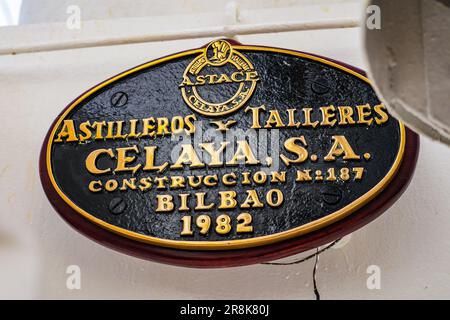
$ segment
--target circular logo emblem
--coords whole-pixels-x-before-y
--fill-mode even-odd
[[[237,110],[245,104],[254,92],[259,76],[249,59],[232,47],[231,44],[224,40],[217,40],[209,44],[205,49],[202,54],[198,56],[188,65],[183,74],[183,80],[180,86],[184,100],[190,108],[199,113],[208,116],[222,116],[228,114]]]

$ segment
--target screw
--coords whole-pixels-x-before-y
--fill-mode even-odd
[[[122,107],[127,104],[128,100],[128,95],[124,92],[120,91],[113,94],[110,101],[112,106],[117,107]]]
[[[120,197],[114,197],[110,202],[108,208],[110,212],[114,215],[119,215],[123,213],[126,207],[127,206],[125,201]]]
[[[312,82],[311,87],[311,88],[313,91],[315,93],[320,95],[325,94],[330,91],[331,88],[330,87],[327,79],[321,78],[318,79]]]
[[[342,197],[342,192],[339,188],[330,186],[328,186],[321,189],[320,193],[324,202],[329,205],[335,205],[339,203],[341,201]]]

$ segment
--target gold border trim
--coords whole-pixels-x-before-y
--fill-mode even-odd
[[[57,129],[66,116],[79,104],[85,99],[100,89],[128,75],[164,62],[189,55],[201,53],[205,49],[194,49],[157,59],[124,72],[99,84],[86,92],[70,104],[54,125],[48,139],[46,155],[46,162],[48,175],[53,186],[59,195],[70,207],[90,221],[112,232],[130,239],[159,246],[188,250],[213,250],[238,249],[266,245],[299,236],[322,228],[344,218],[371,200],[383,190],[392,179],[397,171],[403,158],[405,147],[405,126],[399,121],[400,137],[400,144],[396,158],[391,168],[384,178],[365,194],[346,206],[322,218],[289,230],[269,235],[245,239],[222,241],[187,241],[163,239],[144,235],[115,226],[95,217],[79,207],[65,195],[56,183],[51,166],[51,157],[52,143]],[[239,45],[232,45],[233,48],[250,51],[265,51],[286,54],[313,60],[339,69],[353,75],[370,84],[370,80],[358,73],[341,65],[325,59],[307,54],[289,50],[267,47]]]

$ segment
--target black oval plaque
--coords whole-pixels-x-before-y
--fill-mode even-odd
[[[66,220],[86,234],[111,246],[157,260],[160,253],[151,255],[139,253],[163,246],[176,257],[179,251],[196,251],[203,257],[224,251],[262,247],[289,240],[299,239],[341,222],[360,211],[390,185],[408,155],[404,148],[415,148],[407,163],[413,172],[416,151],[416,136],[407,141],[411,132],[389,115],[363,74],[354,68],[318,56],[282,49],[242,45],[220,39],[203,48],[183,52],[153,61],[124,72],[94,87],[72,102],[55,121],[45,141],[41,158],[41,173],[44,187],[50,200]],[[113,233],[111,240],[102,241],[108,232]],[[138,248],[133,248],[133,242],[139,243]],[[398,188],[403,188],[409,177]],[[295,251],[307,249],[305,245]]]

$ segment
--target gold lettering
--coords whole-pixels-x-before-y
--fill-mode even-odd
[[[237,149],[232,159],[226,163],[228,164],[226,165],[236,165],[239,163],[243,163],[252,165],[257,164],[259,163],[251,149],[247,141],[243,140],[244,141],[237,141]]]
[[[156,195],[157,205],[157,209],[156,207],[155,212],[171,212],[174,208],[173,200],[173,196],[171,195]]]
[[[205,164],[201,162],[194,148],[189,144],[185,144],[181,146],[182,150],[175,164],[171,165],[172,170],[173,169],[181,169],[183,168],[183,164],[190,164],[191,169],[192,168],[200,168],[205,166]]]
[[[214,207],[214,203],[211,203],[207,205],[205,203],[205,197],[206,193],[202,192],[195,194],[197,202],[197,204],[195,208],[196,211],[204,210],[208,210]]]
[[[249,106],[243,111],[248,112],[250,109],[252,113],[252,124],[251,128],[256,129],[260,129],[261,127],[259,119],[260,114],[260,110],[261,110],[265,111],[266,109],[265,105],[262,105],[258,107],[251,107]]]
[[[264,127],[265,128],[272,128],[274,123],[276,128],[281,128],[285,126],[281,119],[279,112],[276,110],[270,110],[269,112],[269,116]]]
[[[88,189],[92,192],[99,192],[103,189],[101,189],[101,185],[102,185],[100,180],[95,180],[97,181],[91,181],[89,184]],[[96,185],[99,185],[99,187],[96,187]]]
[[[355,122],[352,117],[354,112],[353,111],[352,107],[348,106],[339,106],[338,109],[340,117],[339,125],[355,124]]]
[[[247,197],[244,202],[241,206],[241,208],[249,208],[253,207],[254,208],[261,208],[264,206],[262,202],[260,200],[256,191],[254,190],[247,190]]]
[[[331,106],[321,107],[319,108],[322,114],[322,119],[321,126],[334,126],[334,125],[337,121],[338,120],[334,119],[331,121],[329,120],[335,117],[335,112],[334,114],[335,108],[333,105],[329,105]]]
[[[374,111],[380,116],[379,118],[377,117],[375,118],[375,122],[379,125],[385,123],[388,119],[389,118],[387,113],[386,110],[385,112],[386,108],[383,104],[379,104],[379,105],[374,106]]]
[[[283,193],[278,189],[272,189],[268,191],[266,195],[266,200],[270,207],[277,207],[281,205],[283,203],[284,199]],[[276,199],[274,201],[274,194]]]
[[[369,119],[365,118],[371,116],[371,108],[369,104],[366,104],[364,105],[357,106],[358,115],[358,119],[357,123],[359,124],[363,124],[372,125],[370,124],[374,121],[373,120],[372,118]]]
[[[220,156],[225,148],[231,142],[222,142],[221,141],[220,146],[216,151],[214,148],[214,143],[200,143],[199,146],[205,150],[206,151],[207,151],[211,159],[208,165],[212,167],[216,167],[221,166],[223,165],[223,161],[221,161]]]
[[[134,174],[141,166],[141,164],[136,164],[135,166],[131,167],[127,167],[126,165],[133,162],[136,158],[136,156],[127,156],[127,152],[133,151],[137,153],[139,153],[139,148],[135,145],[131,147],[127,147],[117,148],[117,165],[115,170],[113,171],[118,172],[123,172],[130,171]]]
[[[228,209],[235,208],[237,204],[236,198],[237,194],[235,191],[219,191],[221,202],[219,206],[218,205],[218,209]]]

